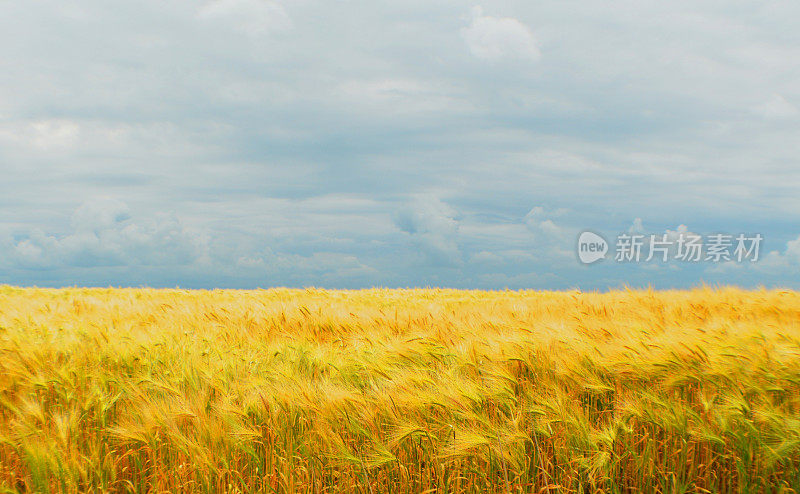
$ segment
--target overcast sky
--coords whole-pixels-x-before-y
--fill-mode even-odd
[[[220,287],[319,286],[323,287],[602,288],[623,286],[687,287],[704,283],[800,287],[800,2],[786,1],[494,1],[404,1],[218,0],[214,1],[0,0],[0,283],[48,286],[78,285]],[[618,232],[760,233],[764,238],[758,263],[619,263],[610,258],[586,267],[576,257],[576,237],[589,228],[613,242]]]

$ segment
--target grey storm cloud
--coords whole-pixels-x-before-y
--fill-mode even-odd
[[[626,285],[690,286],[702,282],[797,285],[800,157],[800,38],[794,21],[800,14],[798,2],[620,2],[614,9],[599,0],[581,2],[579,16],[570,2],[432,2],[236,0],[144,1],[0,2],[0,283],[57,285],[92,284],[175,286],[409,286],[593,288]],[[754,265],[666,268],[605,264],[579,266],[574,255],[576,236],[586,228],[611,234],[627,231],[636,217],[650,232],[760,232],[765,238],[765,257]]]

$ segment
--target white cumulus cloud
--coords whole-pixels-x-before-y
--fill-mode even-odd
[[[111,198],[100,198],[87,201],[76,210],[71,219],[72,232],[65,235],[50,235],[39,229],[34,229],[14,242],[10,250],[12,254],[10,261],[21,268],[45,269],[72,266],[83,267],[106,266],[176,266],[193,264],[199,260],[203,254],[204,244],[202,237],[184,227],[174,215],[158,214],[151,218],[132,220],[127,204]]]
[[[456,219],[457,213],[454,209],[436,197],[428,196],[418,196],[398,211],[395,218],[395,224],[403,231],[411,235],[414,241],[432,263],[450,266],[459,264],[462,260],[458,244],[459,221]]]
[[[481,6],[475,6],[472,10],[472,16],[470,25],[461,29],[461,35],[472,54],[478,58],[486,60],[517,59],[538,60],[541,55],[538,43],[529,27],[514,18],[506,17],[497,17],[485,15]]]

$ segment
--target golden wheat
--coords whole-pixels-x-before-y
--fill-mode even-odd
[[[792,492],[800,490],[800,294],[791,291],[700,288],[689,291],[625,290],[601,293],[515,291],[401,290],[326,291],[316,290],[195,291],[136,289],[22,289],[0,286],[0,485],[7,491],[64,492],[610,492]]]

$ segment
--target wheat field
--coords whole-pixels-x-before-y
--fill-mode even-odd
[[[5,492],[394,492],[795,492],[800,490],[800,294],[792,291],[702,287],[688,291],[621,290],[601,293],[518,291],[272,289],[268,290],[26,289],[0,286],[0,485]]]

